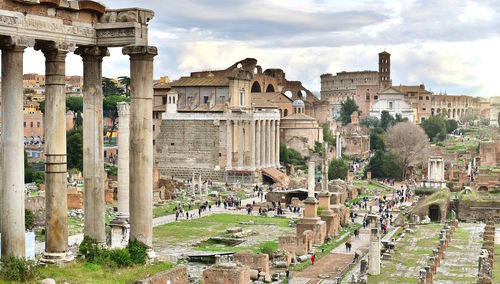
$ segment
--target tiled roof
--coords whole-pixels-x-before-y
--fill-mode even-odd
[[[181,77],[181,78],[171,83],[170,83],[172,87],[188,87],[209,86],[228,86],[230,81],[226,78],[216,77],[194,78],[196,77]]]

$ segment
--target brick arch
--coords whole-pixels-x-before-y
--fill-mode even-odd
[[[266,89],[266,92],[275,92],[275,89],[273,85],[271,84],[269,84]]]

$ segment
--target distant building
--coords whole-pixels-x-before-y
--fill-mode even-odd
[[[403,94],[399,91],[393,87],[392,87],[379,92],[379,98],[377,102],[371,105],[370,110],[370,116],[376,117],[380,119],[383,111],[387,111],[391,116],[396,117],[396,115],[399,115],[403,118],[407,118],[409,122],[414,122],[415,118],[412,106],[406,101]]]

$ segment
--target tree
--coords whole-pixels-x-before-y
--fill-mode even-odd
[[[111,133],[113,133],[113,132],[116,127],[117,122],[116,119],[118,118],[117,103],[120,102],[130,102],[130,98],[119,95],[111,95],[103,98],[103,115],[106,117],[110,118],[112,122]]]
[[[384,110],[381,114],[380,126],[385,130],[389,127],[393,126],[395,123],[394,118],[390,114],[389,112]]]
[[[370,149],[373,150],[382,150],[384,149],[384,145],[383,140],[384,129],[377,127],[378,128],[374,128],[370,129]]]
[[[391,152],[386,153],[383,151],[376,151],[375,155],[374,155],[365,169],[365,171],[370,171],[373,178],[394,178],[400,180],[403,176],[403,172],[399,165],[397,156]]]
[[[125,96],[129,97],[130,95],[130,87],[129,89],[130,83],[130,77],[126,76],[121,76],[117,78],[119,79],[118,80],[123,87],[125,95]]]
[[[441,116],[432,116],[423,122],[421,125],[425,132],[432,141],[443,141],[446,137],[447,129],[447,125],[445,119]]]
[[[68,169],[78,169],[79,171],[83,171],[83,131],[81,127],[79,128],[74,128],[68,131],[66,137],[67,135],[67,165]]]
[[[367,116],[360,120],[360,125],[365,126],[369,128],[374,128],[379,126],[380,122],[380,121],[377,117],[371,116]]]
[[[447,121],[446,119],[446,132],[449,133],[450,133],[455,130],[458,129],[458,122],[456,120],[452,119],[448,119]]]
[[[66,100],[66,110],[68,111],[72,111],[73,113],[73,122],[76,128],[81,126],[83,121],[82,117],[83,107],[83,97],[67,97]]]
[[[288,155],[287,146],[285,144],[281,143],[280,144],[280,163],[285,164],[283,165],[289,164],[289,159]]]
[[[323,140],[329,144],[330,146],[335,145],[336,145],[336,138],[333,134],[329,129],[329,127],[328,123],[323,123],[321,126],[323,130]]]
[[[362,114],[359,110],[359,108],[353,98],[348,97],[345,101],[341,103],[341,105],[340,118],[344,126],[351,122],[351,114],[355,112],[358,112],[358,114]]]
[[[328,179],[330,180],[337,179],[341,179],[345,180],[347,177],[348,172],[349,168],[348,165],[343,159],[339,158],[340,159],[333,159],[330,163],[328,170]]]
[[[103,77],[102,80],[103,96],[122,95],[124,95],[124,93],[123,89],[119,88],[115,81],[112,80],[112,79],[105,77]]]
[[[408,118],[407,117],[403,118],[401,114],[396,114],[395,119],[395,123],[404,122],[408,122]]]
[[[388,129],[384,137],[384,143],[386,150],[391,151],[396,155],[399,161],[399,164],[403,172],[403,177],[405,180],[408,167],[423,162],[426,157],[427,151],[430,146],[427,135],[421,127],[409,122],[402,122]]]

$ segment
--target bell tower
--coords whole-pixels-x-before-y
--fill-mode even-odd
[[[390,69],[390,56],[391,56],[388,52],[384,51],[380,53],[379,54],[379,71],[378,69],[379,77],[379,85],[381,89],[385,89],[392,86],[392,81],[390,75],[391,74]]]

